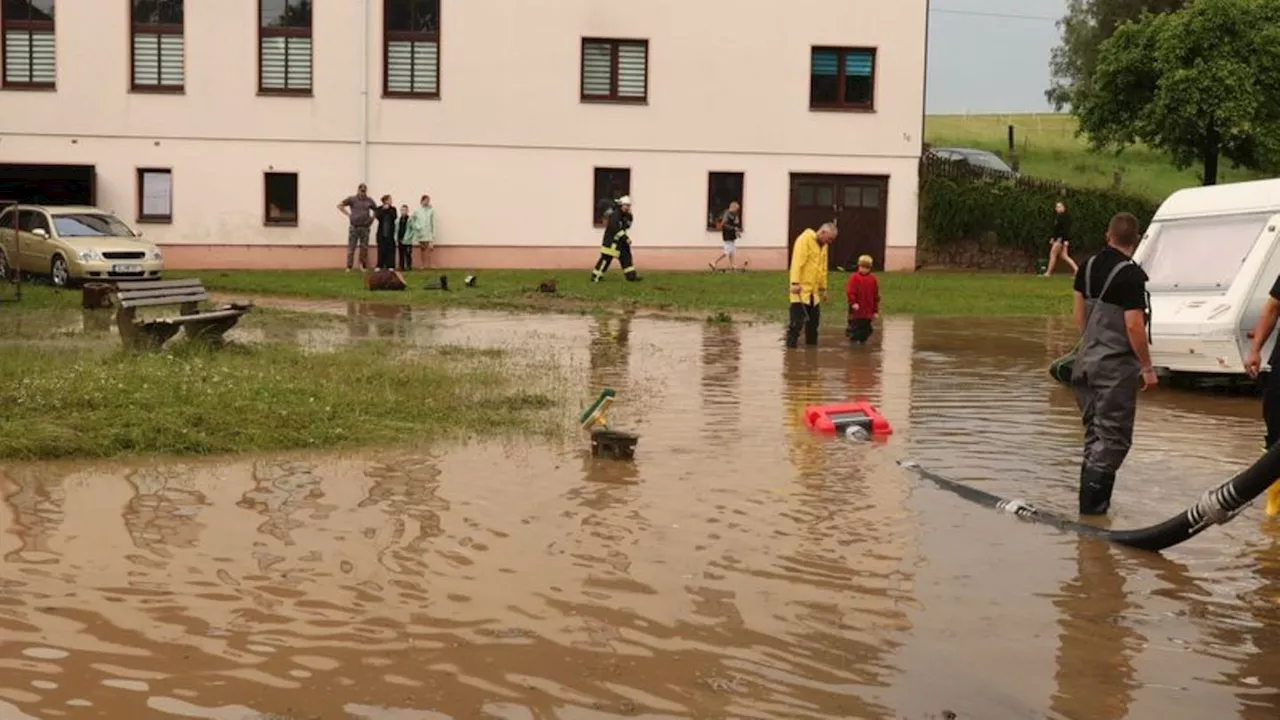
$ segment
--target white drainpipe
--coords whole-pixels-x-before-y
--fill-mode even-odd
[[[371,25],[370,17],[372,6],[370,0],[359,0],[361,4],[363,13],[361,53],[362,58],[361,97],[362,112],[361,123],[360,151],[361,155],[361,169],[360,182],[369,184],[369,74],[370,70],[369,51],[370,47],[369,36]]]

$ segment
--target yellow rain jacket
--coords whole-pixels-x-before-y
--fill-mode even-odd
[[[790,294],[790,302],[811,303],[816,304],[821,301],[821,294],[827,290],[828,280],[828,246],[820,244],[817,239],[817,233],[811,229],[806,229],[796,240],[793,247],[789,283],[800,285],[801,290],[800,294]]]

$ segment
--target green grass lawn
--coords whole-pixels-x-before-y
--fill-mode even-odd
[[[1035,177],[1057,180],[1079,187],[1107,188],[1112,186],[1116,172],[1121,173],[1121,189],[1161,202],[1175,190],[1199,185],[1201,168],[1195,166],[1179,172],[1165,154],[1140,146],[1127,149],[1121,154],[1091,152],[1085,139],[1074,136],[1078,125],[1072,116],[1053,114],[933,116],[926,118],[926,140],[934,145],[978,148],[1007,154],[1007,125],[1015,125],[1015,143],[1021,161],[1020,172]],[[1223,167],[1221,183],[1255,179],[1262,176],[1255,173]]]
[[[289,342],[264,342],[212,350],[176,338],[157,353],[125,353],[116,335],[80,330],[79,292],[30,285],[21,304],[0,304],[0,365],[6,377],[0,385],[0,461],[108,457],[143,454],[196,455],[322,448],[399,446],[498,432],[553,436],[564,428],[563,418],[553,411],[556,374],[543,375],[547,382],[534,388],[527,381],[527,361],[496,350],[454,347],[412,348],[390,340],[352,344],[327,352],[310,352]],[[258,309],[245,316],[239,326],[272,337],[281,325],[321,330],[327,323],[343,336],[346,324],[329,315]]]
[[[467,271],[450,270],[406,273],[411,288],[403,292],[368,292],[363,288],[361,274],[338,271],[205,271],[196,273],[211,291],[243,296],[270,295],[320,299],[364,300],[434,306],[456,306],[519,310],[582,312],[648,309],[696,319],[726,315],[742,319],[782,319],[787,308],[787,275],[780,271],[712,274],[708,272],[654,272],[645,274],[642,283],[625,283],[620,276],[609,277],[604,283],[591,284],[588,270],[531,271],[477,270],[477,288],[461,287]],[[920,273],[885,273],[879,275],[884,313],[924,316],[1033,316],[1058,315],[1070,312],[1069,277],[1046,279],[1030,275],[924,272]],[[843,309],[846,273],[834,272],[830,275],[831,306]],[[449,276],[451,291],[425,290],[423,286],[442,272]],[[539,282],[555,278],[558,292],[553,296],[537,292]],[[824,322],[844,323],[843,311],[824,314]]]

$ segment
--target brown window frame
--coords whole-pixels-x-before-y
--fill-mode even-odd
[[[709,171],[707,177],[707,214],[708,222],[707,231],[718,231],[717,224],[720,216],[728,209],[728,205],[719,213],[715,213],[712,206],[714,186],[713,180],[717,176],[735,176],[739,178],[740,194],[745,195],[745,172],[739,171]],[[740,204],[739,220],[744,223],[745,213],[745,205],[744,198],[740,197],[735,199]]]
[[[649,39],[608,38],[596,37],[582,37],[580,48],[580,101],[584,103],[597,103],[642,105],[648,103],[650,51]],[[619,96],[619,50],[622,45],[638,45],[644,47],[644,95],[640,97]],[[608,45],[611,51],[610,64],[610,93],[606,96],[586,94],[586,62],[588,45]]]
[[[436,6],[435,31],[415,31],[393,30],[389,28],[391,14],[387,5],[398,0],[383,0],[382,47],[383,66],[382,71],[382,97],[387,98],[394,98],[428,100],[437,100],[441,99],[442,73],[442,45],[441,41],[443,0],[437,0]],[[389,70],[390,48],[392,42],[434,42],[436,47],[436,72],[434,92],[426,92],[390,90],[390,74]]]
[[[136,171],[137,205],[136,210],[136,219],[137,223],[158,224],[171,224],[173,220],[174,188],[173,183],[173,173],[171,168],[153,167],[138,167]],[[163,174],[169,176],[169,214],[157,215],[150,215],[144,212],[144,177],[149,174]]]
[[[625,186],[621,191],[621,196],[631,195],[632,167],[616,167],[598,166],[593,168],[593,177],[592,190],[593,194],[592,209],[592,221],[593,227],[600,228],[606,227],[606,223],[603,219],[604,211],[600,209],[600,204],[606,199],[602,197],[597,197],[600,173],[625,173]],[[607,198],[611,202],[618,198]]]
[[[56,90],[56,51],[57,44],[56,21],[57,8],[55,2],[54,11],[54,19],[50,21],[23,19],[18,20],[12,19],[0,9],[0,88],[14,90]],[[54,34],[55,50],[55,80],[51,82],[34,82],[12,81],[8,80],[7,53],[8,31],[42,32],[46,31]]]
[[[809,109],[813,111],[858,112],[875,112],[878,86],[878,75],[879,65],[878,48],[861,46],[812,46],[810,54],[810,67],[809,80],[810,86]],[[846,64],[845,59],[849,53],[868,53],[871,57],[872,67],[870,101],[863,103],[849,103],[844,100],[846,72]],[[835,103],[814,103],[812,96],[813,70],[812,66],[814,55],[820,52],[834,52],[837,56],[837,86],[840,99]]]
[[[263,173],[264,226],[273,227],[298,227],[300,218],[300,177],[298,172],[269,170]],[[270,213],[271,199],[269,191],[269,180],[270,176],[291,176],[293,180],[293,187],[295,210],[292,219],[279,219],[273,220]]]
[[[263,0],[257,0],[258,9],[257,64],[257,94],[267,96],[282,96],[309,97],[314,95],[315,75],[315,61],[314,17],[315,5],[311,6],[312,13],[309,24],[305,27],[296,26],[282,27],[269,27],[263,25]],[[309,64],[310,82],[307,88],[267,88],[263,86],[263,39],[272,37],[289,38],[306,38],[310,40],[310,51]],[[288,75],[286,61],[286,85]]]
[[[136,16],[137,0],[128,0],[130,5],[130,91],[138,93],[180,94],[185,92],[185,77],[186,73],[185,58],[183,64],[183,82],[179,85],[164,85],[159,83],[160,68],[157,69],[157,83],[138,85],[137,78],[136,38],[139,34],[160,36],[165,35],[173,35],[182,36],[184,41],[183,52],[185,56],[185,3],[183,10],[184,19],[182,24],[139,22]],[[157,63],[161,61],[162,55],[158,48],[157,53]]]

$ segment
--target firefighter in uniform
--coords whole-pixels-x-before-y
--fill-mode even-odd
[[[1155,386],[1158,382],[1150,359],[1146,322],[1146,273],[1130,259],[1140,240],[1137,219],[1127,212],[1113,216],[1106,234],[1107,246],[1078,269],[1074,286],[1074,319],[1083,336],[1072,370],[1072,385],[1085,430],[1079,493],[1080,515],[1106,515],[1117,474],[1131,447],[1139,390]]]
[[[640,280],[634,267],[630,240],[628,233],[633,220],[630,196],[623,196],[617,200],[609,212],[603,237],[601,255],[592,272],[592,282],[599,282],[604,276],[614,258],[618,259],[623,271],[625,279],[632,282]]]

